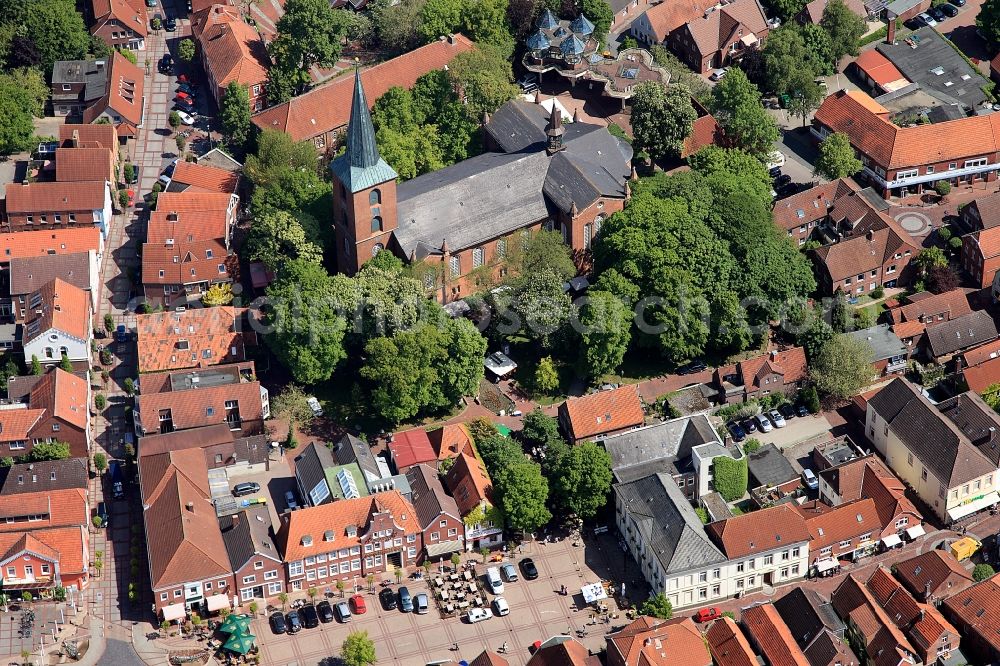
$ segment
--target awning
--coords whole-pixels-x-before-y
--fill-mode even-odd
[[[909,528],[905,531],[907,537],[912,540],[924,535],[926,533],[922,525],[917,525]]]
[[[606,598],[608,597],[602,584],[598,583],[584,585],[581,589],[581,592],[585,602],[589,604]]]
[[[995,491],[979,497],[972,501],[948,510],[948,515],[951,520],[958,520],[962,518],[994,504],[1000,502],[1000,493]]]
[[[463,548],[463,540],[451,540],[445,542],[435,543],[427,545],[426,548],[428,557],[435,557],[461,551]]]
[[[223,594],[217,594],[208,597],[206,600],[207,608],[209,612],[217,611],[229,607],[229,600],[227,595]]]
[[[816,569],[818,573],[823,573],[827,571],[831,570],[839,566],[839,562],[835,559],[831,558],[827,558],[817,561],[816,565]]]
[[[745,46],[752,46],[756,44],[759,40],[755,34],[751,33],[743,36],[740,40]]]
[[[168,621],[182,620],[186,615],[186,611],[184,603],[179,603],[164,607],[161,612],[164,620],[170,622]]]
[[[881,539],[882,543],[887,547],[885,548],[891,548],[896,546],[901,545],[902,541],[897,534],[891,534]]]

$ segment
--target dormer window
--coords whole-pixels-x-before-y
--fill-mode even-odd
[[[311,535],[303,535],[301,541],[302,545],[306,547],[312,546],[313,541]]]
[[[334,531],[332,530],[326,530],[324,533],[324,541],[330,542],[334,541],[335,536],[334,535]]]

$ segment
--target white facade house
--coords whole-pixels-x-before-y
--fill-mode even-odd
[[[758,514],[764,515],[772,509],[715,523],[708,529],[722,536],[713,539],[670,475],[659,473],[614,486],[617,526],[653,593],[663,593],[677,610],[723,600],[770,585],[779,585],[804,577],[808,571],[809,536],[802,519],[791,508],[781,507],[781,516],[773,516],[774,520],[758,521]],[[743,544],[739,535],[746,531],[757,535]],[[725,551],[739,543],[743,551],[730,554]]]
[[[910,383],[898,377],[869,400],[865,421],[866,434],[891,470],[903,481],[947,524],[999,503],[998,484],[998,466],[991,443],[1000,430],[996,414],[974,393],[965,393],[935,405]],[[987,430],[982,427],[983,419],[997,424]],[[981,441],[970,439],[970,434],[981,433]],[[971,419],[978,421],[975,427],[966,427]]]
[[[60,279],[56,278],[28,297],[25,320],[22,336],[22,344],[26,366],[31,366],[33,357],[37,358],[43,365],[52,365],[60,362],[64,355],[72,362],[85,364],[89,368],[92,334],[90,298],[85,291]]]

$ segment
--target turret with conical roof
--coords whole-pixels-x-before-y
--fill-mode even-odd
[[[377,147],[375,133],[360,74],[360,69],[356,69],[351,112],[346,139],[346,152],[331,164],[331,169],[336,177],[352,192],[357,192],[378,183],[396,179],[399,175],[381,158]]]

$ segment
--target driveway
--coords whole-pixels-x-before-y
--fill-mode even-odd
[[[797,417],[786,421],[787,425],[783,428],[774,428],[768,433],[757,432],[749,434],[763,443],[772,443],[779,449],[789,448],[807,440],[816,439],[830,435],[831,424],[821,413],[804,417]]]

